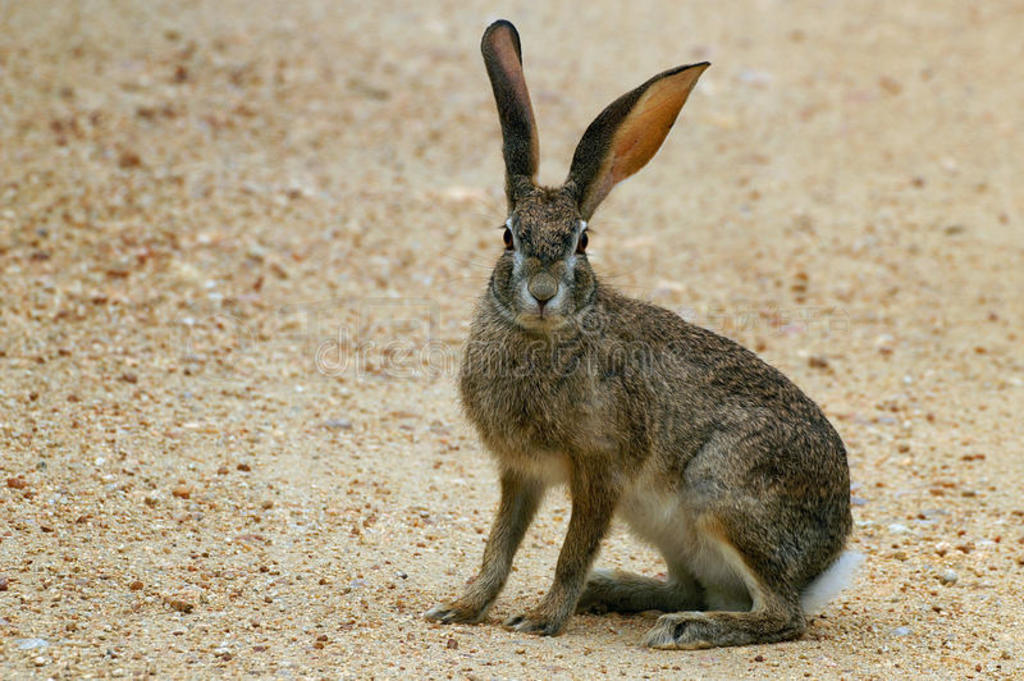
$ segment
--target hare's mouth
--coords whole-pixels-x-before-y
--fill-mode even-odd
[[[570,317],[558,311],[551,309],[542,309],[538,311],[522,311],[515,315],[515,322],[520,326],[530,331],[547,333],[565,327],[570,321]]]

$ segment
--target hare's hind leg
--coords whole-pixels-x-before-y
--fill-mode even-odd
[[[698,609],[702,607],[702,594],[699,585],[688,575],[674,575],[665,580],[647,577],[624,571],[599,569],[591,572],[577,607],[577,612],[613,612],[626,613],[659,610],[666,612]]]
[[[697,611],[671,613],[661,616],[656,624],[646,635],[644,643],[648,647],[666,649],[694,649],[767,643],[793,639],[801,636],[806,626],[803,614],[799,609],[799,604],[777,601],[768,606],[757,607],[749,612]]]
[[[673,612],[662,616],[646,636],[644,642],[647,647],[674,649],[693,649],[775,642],[799,637],[806,628],[806,622],[797,593],[755,572],[747,560],[728,539],[720,524],[706,517],[700,523],[702,541],[709,559],[711,554],[717,554],[718,565],[706,560],[696,576],[704,585],[708,602],[714,607],[729,607],[729,603],[739,603],[734,589],[736,580],[742,583],[749,595],[749,610],[735,611],[722,610]]]

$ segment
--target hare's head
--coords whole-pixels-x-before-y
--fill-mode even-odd
[[[657,152],[701,73],[709,66],[707,62],[669,69],[615,100],[591,123],[577,146],[566,182],[559,188],[541,188],[535,182],[539,152],[538,135],[523,71],[519,35],[512,24],[500,19],[484,32],[481,48],[494,93],[502,130],[509,218],[504,231],[505,252],[498,261],[489,288],[501,313],[524,328],[541,332],[563,326],[577,317],[592,302],[597,284],[586,255],[588,242],[587,221],[614,185],[642,168]]]

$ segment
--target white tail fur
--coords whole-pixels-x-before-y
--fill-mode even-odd
[[[806,615],[810,616],[819,614],[827,604],[852,582],[855,573],[864,560],[865,556],[859,552],[847,551],[842,554],[823,572],[810,583],[801,594],[801,605]]]

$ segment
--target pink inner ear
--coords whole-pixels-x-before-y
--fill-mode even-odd
[[[610,150],[610,165],[607,178],[602,179],[601,186],[608,184],[608,188],[638,171],[655,155],[669,132],[688,96],[703,69],[689,69],[672,76],[667,77],[651,85],[636,104],[614,135]]]
[[[577,177],[582,180],[582,188],[585,192],[580,204],[581,213],[588,218],[616,184],[638,171],[655,155],[666,137],[699,77],[710,64],[702,63],[679,68],[659,75],[614,102],[595,120],[595,124],[606,118],[618,119],[610,134],[600,129],[594,131],[594,124],[588,129],[578,147],[570,177]],[[603,146],[598,167],[593,171],[586,167],[588,155]],[[608,135],[606,146],[600,143],[603,136]],[[630,107],[626,113],[618,113],[626,106]]]

